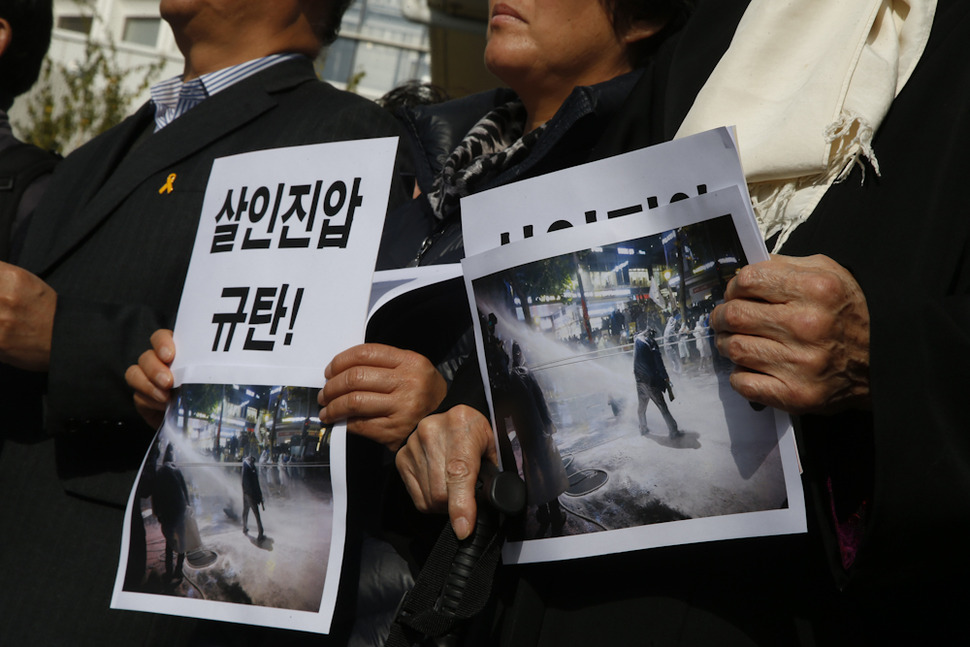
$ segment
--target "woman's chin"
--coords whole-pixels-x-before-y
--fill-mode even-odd
[[[533,67],[536,59],[525,52],[504,50],[491,53],[486,48],[485,65],[489,72],[506,84],[514,89],[526,78],[534,72]]]

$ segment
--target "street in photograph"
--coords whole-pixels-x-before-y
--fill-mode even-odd
[[[722,298],[728,281],[747,261],[730,216],[723,216],[632,240],[551,257],[489,274],[472,280],[499,444],[510,450],[527,487],[528,510],[520,530],[522,540],[565,536],[788,507],[774,411],[756,411],[727,384],[732,366],[718,355],[709,323],[711,311]]]
[[[183,384],[154,443],[140,475],[132,517],[125,591],[314,612],[320,608],[331,544],[333,501],[330,464],[330,427],[320,425],[315,388],[297,387],[208,384]]]

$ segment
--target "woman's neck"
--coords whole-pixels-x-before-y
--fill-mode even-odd
[[[521,92],[518,87],[512,86],[523,102],[527,115],[525,125],[525,133],[530,132],[552,119],[576,87],[595,85],[612,79],[631,71],[632,67],[624,60],[622,65],[618,64],[612,66],[608,69],[600,70],[567,80],[554,80],[540,85],[518,84],[525,87]]]

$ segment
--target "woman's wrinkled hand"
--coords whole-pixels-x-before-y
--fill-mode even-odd
[[[325,370],[326,383],[317,396],[321,408],[319,416],[322,422],[330,424],[346,419],[348,431],[358,434],[385,445],[392,451],[398,449],[423,418],[435,410],[443,400],[447,390],[446,382],[428,359],[418,353],[380,344],[368,343],[353,347],[336,355]]]
[[[830,258],[819,255],[803,258],[774,255],[770,260],[744,267],[727,286],[724,303],[714,309],[711,320],[719,352],[737,365],[730,378],[731,386],[746,399],[795,414],[814,413],[832,413],[849,408],[868,408],[870,404],[869,379],[869,313],[862,289],[850,273]]]
[[[458,540],[466,538],[474,527],[476,516],[475,487],[482,459],[497,463],[494,437],[488,420],[480,412],[466,405],[458,405],[443,413],[427,417],[418,426],[396,457],[397,468],[418,510],[424,512],[447,512]]]

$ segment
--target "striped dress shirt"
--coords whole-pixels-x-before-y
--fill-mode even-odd
[[[159,82],[150,88],[151,99],[155,106],[155,132],[157,132],[205,99],[263,70],[283,61],[298,58],[304,55],[295,53],[283,53],[266,56],[209,73],[183,83],[181,75]]]

